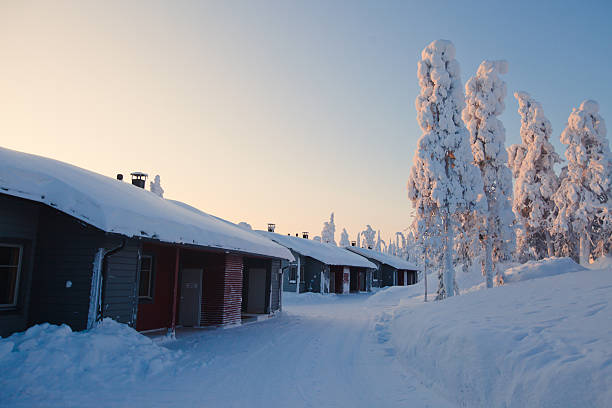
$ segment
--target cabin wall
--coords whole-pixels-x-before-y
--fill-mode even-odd
[[[282,282],[281,265],[281,261],[277,259],[270,261],[271,265],[271,293],[270,308],[270,312],[275,312],[281,309],[281,286]]]
[[[26,330],[28,324],[30,307],[30,291],[36,246],[39,212],[39,205],[30,201],[0,194],[0,243],[15,244],[23,246],[22,261],[18,289],[17,304],[15,308],[0,310],[0,336],[7,336],[15,332]]]
[[[137,330],[150,330],[171,327],[171,322],[173,295],[176,248],[162,245],[144,244],[142,250],[142,254],[152,256],[153,264],[153,299],[139,299],[138,309]]]
[[[381,273],[381,287],[389,286],[393,286],[394,284],[394,274],[396,271],[396,269],[388,265],[384,264],[382,264],[380,269]]]
[[[94,259],[98,248],[103,247],[106,241],[104,233],[69,216],[46,206],[40,206],[39,225],[35,255],[35,265],[32,276],[32,286],[29,321],[30,325],[46,322],[57,324],[67,323],[73,330],[85,330],[87,326]]]
[[[103,316],[134,327],[137,319],[138,297],[139,262],[141,246],[140,242],[132,239],[127,239],[116,237],[107,237],[104,247],[111,250],[123,244],[123,248],[115,253],[107,257],[106,266],[106,271],[104,283],[104,295]]]
[[[309,257],[305,257],[306,261],[304,267],[305,279],[305,291],[319,293],[321,288],[321,277],[323,272],[325,268],[325,264],[319,261]]]

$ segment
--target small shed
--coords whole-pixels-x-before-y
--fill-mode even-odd
[[[353,293],[371,291],[372,271],[376,270],[376,265],[360,255],[350,252],[344,248],[303,238],[263,231],[259,231],[260,234],[289,249],[296,260],[289,265],[287,271],[283,276],[283,290],[298,293],[306,292],[329,293]]]
[[[373,275],[373,287],[398,286],[405,286],[414,284],[418,282],[420,268],[416,265],[404,259],[391,255],[369,249],[352,246],[348,246],[347,249],[366,258],[377,265],[377,268]]]
[[[140,330],[168,329],[173,331],[176,326],[195,326],[236,324],[254,315],[271,315],[281,309],[282,261],[294,261],[289,250],[253,232],[179,202],[164,199],[138,186],[47,158],[0,148],[0,263],[7,272],[0,282],[0,335],[5,336],[42,322],[66,323],[76,330],[88,329],[98,320],[109,317]]]

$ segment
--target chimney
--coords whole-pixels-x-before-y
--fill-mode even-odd
[[[297,237],[300,235],[297,233],[294,235]]]
[[[120,181],[123,181],[123,174],[119,173],[116,175],[116,179]]]
[[[356,247],[356,241],[351,241],[351,246]]]
[[[268,232],[274,232],[275,230],[275,224],[273,223],[268,223]]]
[[[145,187],[146,180],[148,176],[146,173],[138,172],[133,172],[131,173],[132,179],[132,184],[136,186],[144,189]]]
[[[308,239],[308,232],[302,232],[302,238],[307,239]]]

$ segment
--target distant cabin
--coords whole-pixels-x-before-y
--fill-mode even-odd
[[[0,148],[0,336],[7,336],[39,323],[67,324],[74,330],[88,329],[104,318],[111,318],[142,331],[159,330],[173,331],[177,326],[195,327],[238,324],[243,321],[274,314],[281,309],[282,272],[281,262],[295,261],[290,251],[264,237],[182,203],[164,199],[144,189],[144,173],[135,173],[134,184],[98,174],[56,160]]]
[[[377,251],[365,248],[361,248],[350,245],[347,249],[366,258],[370,261],[377,265],[377,269],[373,274],[373,287],[398,286],[406,286],[418,283],[420,269],[414,264],[404,259]]]
[[[288,270],[283,275],[283,291],[301,293],[305,292],[328,293],[353,293],[370,291],[372,286],[372,272],[376,269],[376,265],[365,258],[340,247],[303,238],[261,231],[261,234],[291,250],[295,260],[288,266]]]

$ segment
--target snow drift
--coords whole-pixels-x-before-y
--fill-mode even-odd
[[[91,330],[82,332],[73,332],[68,325],[55,326],[47,323],[34,326],[25,331],[0,340],[0,385],[0,406],[9,401],[19,400],[20,395],[35,396],[42,401],[83,384],[87,387],[93,389],[92,384],[102,387],[109,382],[113,384],[128,383],[132,380],[146,378],[168,370],[180,354],[154,344],[151,340],[126,325],[118,323],[110,319],[105,319],[99,326]],[[61,381],[49,381],[61,374]]]
[[[557,275],[574,272],[584,271],[585,268],[577,264],[570,258],[548,258],[540,261],[531,261],[526,263],[506,270],[503,274],[504,283],[517,282],[526,280],[535,279]]]
[[[450,400],[467,407],[485,406],[508,407],[606,407],[612,399],[612,311],[610,306],[612,281],[612,270],[583,270],[574,274],[577,265],[563,258],[532,263],[515,269],[508,275],[523,279],[542,277],[469,294],[439,302],[402,304],[379,317],[377,331],[385,334],[380,341],[390,341],[405,367],[419,376],[421,380]],[[556,276],[541,277],[553,271],[560,273]]]

